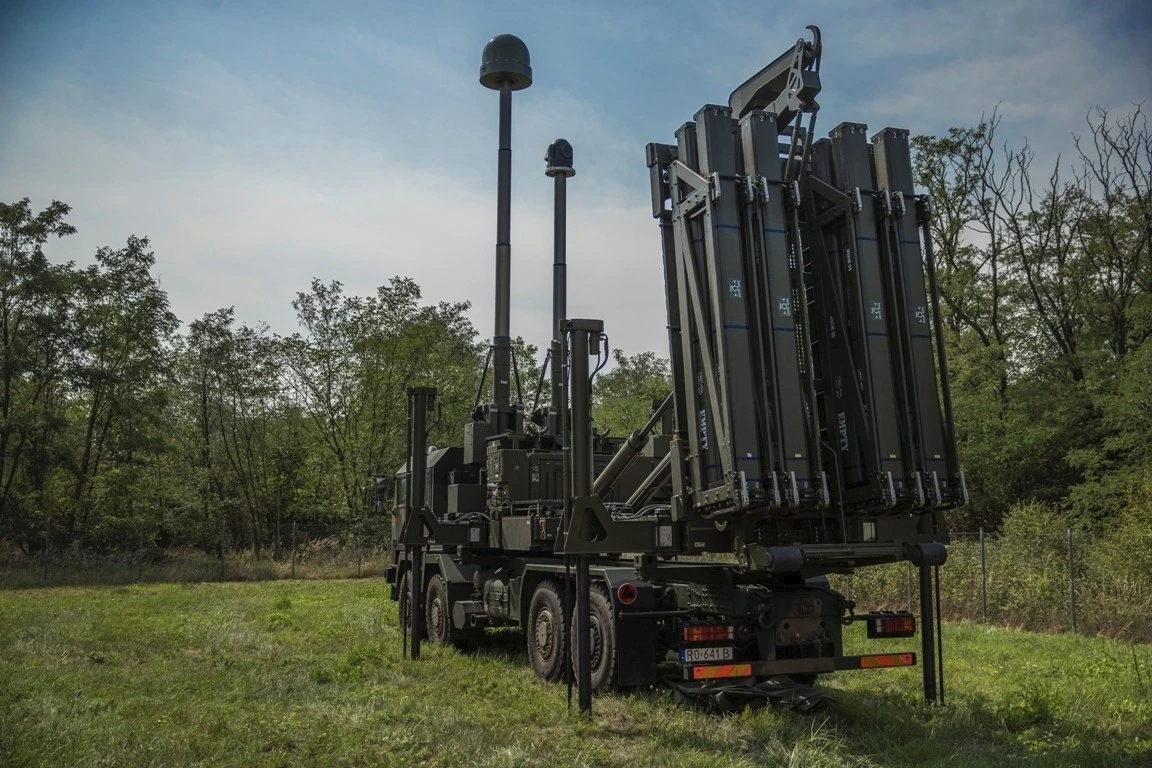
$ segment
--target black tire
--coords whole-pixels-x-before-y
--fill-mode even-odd
[[[564,609],[563,588],[555,581],[547,579],[538,583],[530,602],[526,632],[526,642],[529,659],[534,670],[541,679],[552,682],[563,679],[567,671],[566,632],[566,613]]]
[[[451,607],[447,594],[447,585],[441,574],[434,574],[430,579],[425,598],[426,636],[432,644],[448,644],[460,650],[465,650],[480,642],[483,636],[483,629],[457,629],[452,622]]]
[[[614,633],[614,607],[606,589],[602,584],[596,583],[590,589],[591,670],[591,683],[593,691],[607,691],[616,687],[618,678],[618,660],[617,645]],[[576,667],[577,632],[581,631],[582,622],[574,609],[571,647],[571,663],[574,674]]]
[[[432,644],[446,644],[453,641],[453,629],[447,595],[447,589],[443,577],[439,574],[434,574],[429,581],[425,598],[426,636]]]
[[[398,622],[402,631],[406,628],[408,636],[412,638],[411,603],[411,571],[406,571],[401,580],[399,589],[398,612]],[[419,622],[420,639],[425,639],[427,635],[424,622]]]

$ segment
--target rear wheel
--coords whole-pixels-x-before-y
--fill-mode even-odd
[[[618,663],[617,648],[614,633],[614,609],[606,588],[601,584],[593,584],[590,589],[590,612],[588,626],[590,633],[591,684],[594,691],[605,691],[616,687],[618,678]],[[571,657],[572,661],[572,670],[576,669],[577,662],[576,653],[578,632],[582,631],[584,623],[574,610]]]
[[[547,579],[539,583],[530,602],[528,624],[526,630],[526,641],[529,658],[534,670],[539,677],[548,681],[557,681],[563,678],[566,672],[567,655],[565,646],[566,634],[563,588],[555,581]]]

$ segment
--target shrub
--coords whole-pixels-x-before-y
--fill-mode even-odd
[[[1139,641],[1152,640],[1152,478],[1133,490],[1126,505],[1110,526],[1094,533],[1073,526],[1073,543],[1077,631]],[[1068,550],[1069,518],[1053,507],[1040,503],[1023,503],[1012,508],[1006,516],[1000,533],[985,540],[985,563],[988,622],[1037,631],[1065,631],[1071,628],[1071,604]],[[875,609],[908,609],[918,613],[918,575],[906,562],[859,570],[850,576],[832,576],[832,585],[856,601],[860,612]],[[946,565],[941,568],[941,608],[945,618],[978,621],[982,620],[980,544],[976,535],[955,535]]]

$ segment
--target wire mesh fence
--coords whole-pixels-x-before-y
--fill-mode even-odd
[[[941,568],[941,609],[945,618],[1047,631],[1070,631],[1152,642],[1152,562],[1140,563],[1128,552],[1083,531],[1068,528],[1002,536],[976,531],[953,533],[946,565]],[[111,554],[97,554],[78,549],[53,547],[46,536],[45,546],[33,554],[0,551],[0,588],[148,582],[345,578],[379,577],[390,562],[390,520],[375,518],[342,524],[308,524],[284,522],[265,535],[258,545],[240,543],[224,528],[215,548],[159,548],[145,530],[132,549]],[[908,562],[857,570],[850,575],[833,575],[833,586],[857,602],[859,610],[904,609],[919,613],[917,572]]]
[[[993,536],[982,530],[953,533],[946,564],[940,569],[941,609],[945,618],[1053,632],[1068,631],[1152,642],[1152,563],[1141,564],[1125,558],[1123,552],[1087,532],[1067,528],[1053,531],[1029,531],[1027,535]],[[852,574],[834,577],[833,584],[864,609],[903,609],[919,613],[919,595],[916,569],[908,562],[859,570]]]
[[[43,545],[31,554],[12,550],[0,552],[0,589],[93,584],[121,584],[153,582],[344,578],[362,578],[382,575],[390,560],[390,525],[388,520],[369,519],[343,524],[308,524],[285,521],[264,534],[256,544],[249,537],[243,543],[223,525],[219,538],[210,548],[176,547],[161,548],[150,531],[143,529],[131,548],[109,553],[98,553],[73,546],[54,546],[51,537],[45,535]]]

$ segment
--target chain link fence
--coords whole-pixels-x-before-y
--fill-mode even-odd
[[[1142,555],[1082,531],[1069,528],[1003,536],[974,531],[953,533],[946,565],[941,568],[941,609],[945,618],[1051,632],[1070,631],[1152,643],[1152,562],[1141,562]],[[214,551],[188,548],[160,549],[142,529],[137,548],[116,554],[98,555],[82,551],[47,546],[31,556],[16,552],[0,552],[0,588],[147,582],[344,578],[379,577],[390,562],[390,521],[378,518],[340,525],[283,523],[267,535],[259,547],[237,545],[225,527]],[[917,573],[909,563],[895,563],[832,576],[833,586],[855,601],[861,610],[902,609],[919,613]]]
[[[1028,531],[1027,535],[993,536],[982,530],[953,533],[946,564],[940,568],[940,598],[942,615],[946,618],[1049,632],[1071,632],[1106,635],[1122,639],[1152,643],[1152,562],[1139,562],[1115,544],[1074,528],[1049,531]],[[858,570],[853,574],[833,577],[833,585],[855,601],[861,610],[878,609],[919,611],[918,573],[909,562]]]
[[[100,554],[71,547],[53,546],[51,537],[45,534],[43,546],[35,554],[0,550],[0,589],[93,584],[122,584],[156,582],[350,578],[380,577],[390,561],[390,520],[368,519],[346,524],[310,524],[285,521],[264,536],[259,546],[243,545],[222,525],[220,537],[211,550],[190,547],[162,548],[156,545],[150,531],[142,525],[134,548],[115,553]]]

